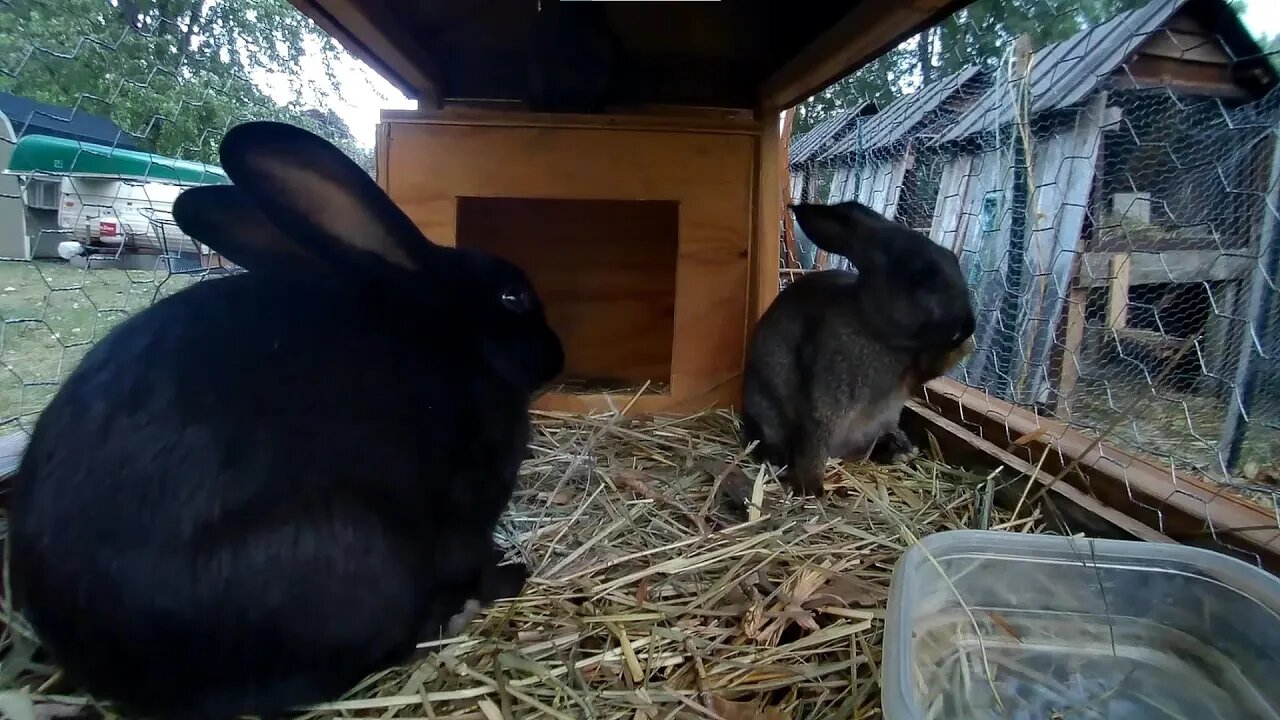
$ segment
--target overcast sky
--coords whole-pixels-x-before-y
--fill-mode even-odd
[[[372,148],[380,110],[389,108],[406,109],[416,109],[416,102],[407,99],[390,84],[360,62],[352,58],[347,58],[338,69],[338,76],[342,85],[341,102],[333,108],[348,124],[359,143]],[[1247,9],[1244,14],[1244,22],[1255,34],[1268,36],[1280,34],[1280,0],[1246,0]],[[311,61],[318,77],[323,77],[318,61]],[[274,85],[271,80],[263,78],[266,84]]]

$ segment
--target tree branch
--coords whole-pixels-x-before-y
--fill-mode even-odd
[[[183,66],[190,51],[193,37],[199,28],[203,25],[208,0],[197,0],[190,11],[178,48],[179,59],[177,65],[179,69]]]

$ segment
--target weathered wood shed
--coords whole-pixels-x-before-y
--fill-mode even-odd
[[[540,398],[542,408],[583,411],[615,406],[650,411],[732,406],[738,398],[748,328],[778,292],[779,233],[783,192],[779,113],[965,4],[967,0],[922,0],[890,6],[871,0],[812,2],[799,12],[793,3],[769,0],[667,3],[609,3],[554,0],[359,0],[292,0],[305,14],[420,103],[419,112],[385,112],[377,144],[377,180],[435,242],[483,248],[510,258],[530,273],[567,348],[565,386]]]
[[[864,101],[852,108],[834,114],[817,123],[808,131],[791,142],[788,151],[788,168],[791,179],[791,195],[797,201],[813,201],[817,199],[817,185],[820,173],[827,169],[826,165],[819,166],[816,159],[851,133],[856,133],[864,123],[880,109],[874,101]]]
[[[788,149],[788,170],[790,179],[789,198],[790,202],[821,202],[830,186],[833,170],[830,166],[815,162],[819,156],[850,133],[856,133],[879,108],[873,101],[865,101],[852,108],[832,115],[819,122],[807,132],[790,142]],[[791,229],[795,240],[793,250],[796,262],[801,270],[815,269],[815,265],[824,255],[807,239],[797,224]]]
[[[834,202],[855,199],[892,219],[899,219],[900,210],[909,205],[915,210],[927,203],[932,210],[933,195],[920,183],[928,178],[917,169],[927,169],[934,153],[930,143],[973,105],[992,84],[992,72],[976,67],[969,67],[933,82],[914,93],[904,95],[821,154],[815,162],[836,168],[828,200]],[[909,218],[900,218],[915,226],[921,225],[918,210]]]
[[[793,198],[802,196],[811,201],[832,203],[855,199],[892,219],[901,219],[916,227],[926,223],[936,195],[936,175],[928,141],[974,102],[990,84],[992,73],[972,66],[898,98],[880,111],[867,111],[868,103],[826,119],[792,143],[790,168]],[[808,260],[810,244],[797,227],[797,243]],[[835,257],[822,264],[848,268],[848,259]],[[898,210],[903,204],[909,208],[906,218],[899,218]],[[803,267],[815,268],[811,262]]]
[[[1181,342],[1180,331],[1128,328],[1124,314],[1132,284],[1220,290],[1219,304],[1251,273],[1250,253],[1256,257],[1257,199],[1270,153],[1259,149],[1275,125],[1264,118],[1275,110],[1265,97],[1277,84],[1276,72],[1224,0],[1156,0],[1147,5],[1014,60],[1012,69],[932,144],[950,159],[944,170],[930,232],[934,240],[959,252],[981,309],[977,347],[963,369],[969,382],[1018,402],[1052,405],[1072,392],[1082,361],[1088,288],[1123,283],[1106,331],[1160,353]],[[1208,362],[1220,369],[1228,361],[1230,342],[1219,336]],[[1196,323],[1210,322],[1212,301],[1205,298]]]

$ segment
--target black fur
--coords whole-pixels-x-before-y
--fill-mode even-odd
[[[251,271],[201,283],[159,302],[117,327],[87,354],[39,419],[18,473],[10,519],[11,579],[20,608],[68,676],[99,698],[151,717],[219,720],[243,714],[272,715],[337,696],[367,674],[409,657],[416,642],[435,638],[465,602],[518,594],[527,573],[521,565],[498,567],[493,528],[509,500],[529,436],[528,404],[532,392],[562,370],[563,352],[525,275],[504,260],[432,246],[358,168],[326,142],[299,129],[270,123],[252,123],[232,129],[223,145],[223,160],[236,188],[197,188],[181,194],[174,214],[186,232]],[[205,204],[230,199],[241,213],[224,217]],[[343,215],[314,211],[325,202]]]
[[[948,370],[963,352],[976,324],[967,288],[955,256],[923,236],[853,201],[830,206],[803,204],[793,208],[799,227],[819,248],[851,258],[858,273],[827,271],[807,275],[790,284],[767,310],[752,333],[744,374],[743,405],[745,442],[757,442],[756,458],[788,468],[787,481],[799,492],[820,494],[827,457],[833,454],[851,458],[885,460],[909,451],[912,445],[896,425],[903,402],[913,389]]]

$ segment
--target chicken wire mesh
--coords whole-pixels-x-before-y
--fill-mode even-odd
[[[951,376],[977,390],[1070,422],[1181,469],[1211,475],[1268,502],[1280,452],[1280,391],[1277,386],[1273,239],[1279,184],[1273,176],[1278,99],[1266,52],[1241,28],[1228,3],[1202,0],[979,0],[799,108],[790,154],[792,199],[825,202],[856,198],[959,252],[979,309],[978,350]],[[260,90],[263,69],[296,66],[309,43],[332,51],[332,43],[284,2],[120,2],[104,0],[0,0],[0,166],[0,437],[25,432],[81,355],[114,324],[174,289],[233,270],[178,231],[167,211],[181,187],[226,181],[215,165],[217,141],[229,126],[254,118],[286,119],[325,134],[372,170],[372,158],[322,103],[277,102]],[[848,267],[847,260],[822,256],[799,232],[783,256],[783,280],[816,267]],[[1031,54],[1014,51],[1019,36],[1029,36]],[[294,87],[295,98],[325,90]]]
[[[1274,518],[1280,451],[1280,388],[1277,358],[1276,242],[1280,233],[1280,91],[1276,91],[1275,41],[1251,37],[1229,2],[978,2],[895,51],[797,111],[805,127],[791,134],[790,201],[833,202],[856,199],[957,252],[979,317],[974,352],[949,374],[969,388],[1046,416],[1167,466],[1175,495],[1180,476],[1205,476],[1261,505]],[[850,267],[845,258],[826,256],[795,227],[784,240],[782,285],[800,273]],[[992,44],[965,41],[985,33],[991,17],[1000,17]]]
[[[372,155],[326,103],[338,89],[333,63],[340,56],[335,43],[283,0],[128,2],[120,0],[0,0],[0,471],[11,470],[36,417],[83,354],[114,325],[161,297],[195,282],[237,271],[206,247],[193,242],[172,222],[172,202],[185,187],[229,182],[216,163],[218,142],[230,126],[252,119],[286,120],[326,136],[372,173]]]

